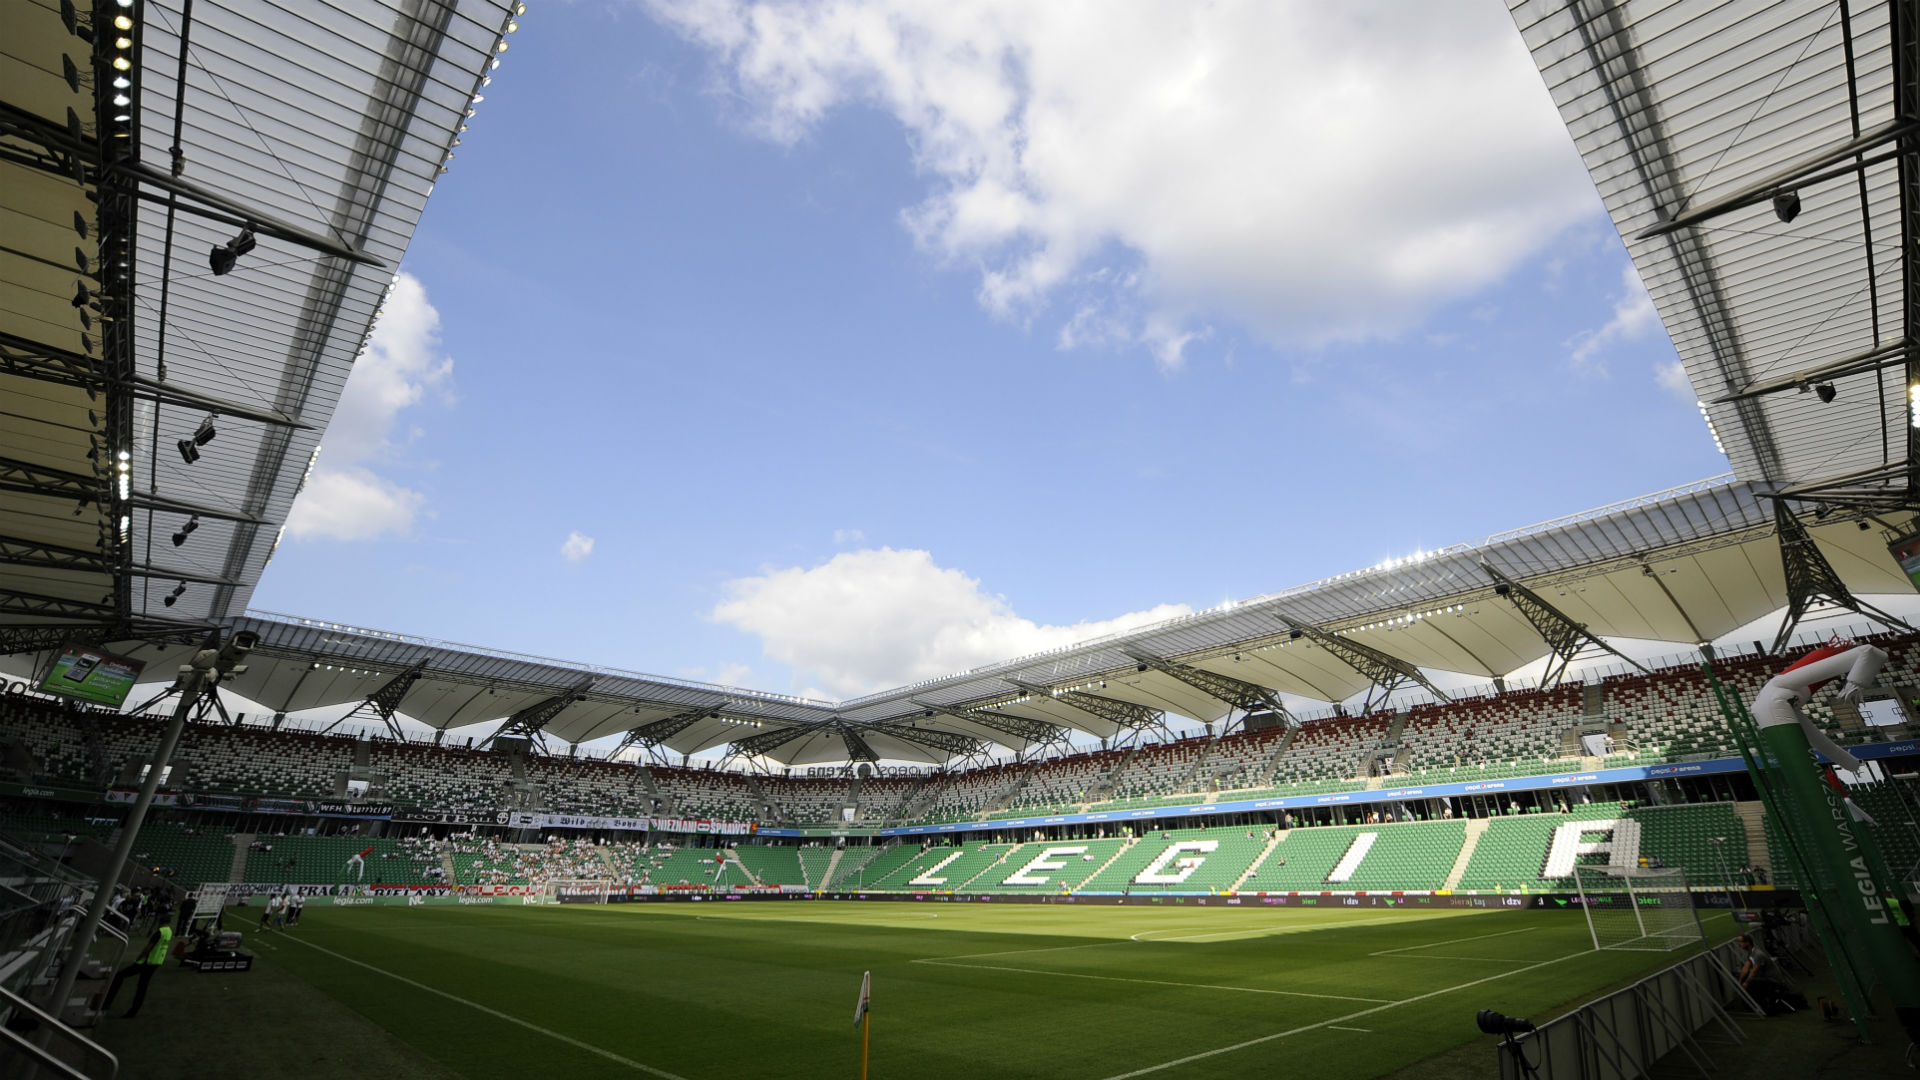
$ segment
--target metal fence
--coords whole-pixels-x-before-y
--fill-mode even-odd
[[[1742,957],[1737,944],[1727,941],[1691,956],[1614,993],[1584,1005],[1504,1044],[1499,1051],[1501,1080],[1634,1080],[1647,1075],[1654,1064],[1671,1053],[1683,1053],[1704,1076],[1714,1071],[1708,1047],[1743,1042],[1745,1037],[1731,1017],[1734,1010],[1760,1015],[1759,1006],[1739,987],[1736,976]]]

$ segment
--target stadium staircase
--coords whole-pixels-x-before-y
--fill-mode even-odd
[[[1442,887],[1447,890],[1457,889],[1466,872],[1475,850],[1490,824],[1490,819],[1471,819],[1466,822],[1465,840]]]
[[[1765,870],[1771,879],[1773,869],[1764,818],[1764,804],[1757,800],[1745,800],[1734,803],[1734,810],[1739,819],[1746,838],[1748,855],[1748,865]]]
[[[1115,778],[1122,775],[1140,751],[1142,744],[1136,740],[1119,763],[1109,768],[1106,775],[1088,788],[1089,803],[1104,801],[1112,798],[1117,786]]]
[[[783,820],[787,817],[786,807],[776,802],[768,793],[757,775],[748,772],[744,777],[746,783],[758,806],[773,811],[774,815]]]
[[[1112,853],[1099,867],[1094,873],[1086,875],[1079,883],[1078,887],[1084,887],[1086,883],[1102,874],[1128,851],[1134,847],[1140,840],[1137,836],[1127,838],[1125,842]]]
[[[887,853],[899,850],[903,846],[897,842],[883,845],[870,845],[857,848],[848,848],[837,852],[834,865],[823,879],[823,887],[833,887],[836,883],[844,888],[849,877],[864,881],[861,871]]]
[[[1261,788],[1270,787],[1279,771],[1280,765],[1301,729],[1297,726],[1290,726],[1280,738],[1275,740],[1273,749],[1258,777],[1258,782],[1254,787]]]
[[[444,881],[450,884],[456,883],[458,878],[451,844],[443,843],[439,851],[440,865],[445,874]],[[614,869],[616,877],[623,877],[632,870],[630,865],[623,868],[610,862]],[[237,878],[232,880],[241,880]]]
[[[242,882],[246,880],[245,873],[248,855],[257,834],[243,833],[232,836],[235,849],[231,862],[229,875],[225,880],[229,882]]]
[[[1039,759],[1035,758],[1022,769],[1012,784],[983,808],[989,815],[1009,808],[1041,764]]]
[[[991,872],[1008,864],[1010,858],[1029,845],[1017,843],[1005,847],[998,858],[976,873],[962,881],[949,887],[949,891],[959,892],[969,890],[975,882]]]
[[[650,798],[652,806],[664,808],[666,804],[666,797],[657,785],[650,769],[643,765],[638,767],[639,777]]]
[[[830,882],[843,859],[846,849],[836,847],[831,853],[828,861],[817,882],[809,879],[809,886],[816,890],[824,890],[826,883]],[[803,859],[803,869],[806,863]]]
[[[1180,776],[1172,787],[1167,789],[1167,793],[1183,793],[1200,791],[1200,787],[1196,782],[1214,751],[1220,739],[1225,733],[1225,725],[1221,724],[1221,733],[1211,735],[1196,756],[1192,766]]]
[[[80,724],[85,738],[86,750],[91,770],[91,778],[96,785],[104,785],[111,773],[97,720],[91,713],[81,713]]]
[[[1239,892],[1287,837],[1289,830],[1278,829],[1249,866],[1234,880],[1229,891]]]

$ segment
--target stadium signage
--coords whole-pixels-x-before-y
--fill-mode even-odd
[[[851,778],[858,775],[864,778],[896,778],[915,777],[934,774],[937,770],[921,766],[889,766],[865,764],[859,767],[865,770],[857,773],[855,764],[850,763],[844,765],[808,766],[803,774],[810,778]]]

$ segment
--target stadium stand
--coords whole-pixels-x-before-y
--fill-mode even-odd
[[[741,844],[732,851],[738,862],[746,868],[760,884],[770,886],[792,885],[803,886],[809,883],[800,859],[800,849],[788,845]]]
[[[1079,888],[1128,844],[1128,840],[1120,838],[1044,841],[1024,844],[1010,854],[1005,861],[973,879],[962,891],[1008,893],[1033,892],[1057,892]],[[1037,860],[1045,865],[1028,869]],[[1016,882],[1011,879],[1018,876],[1027,880]],[[947,869],[956,869],[960,864],[956,863]],[[1049,852],[1057,853],[1051,858],[1046,857]]]
[[[1269,843],[1268,830],[1239,827],[1156,830],[1134,841],[1109,864],[1082,885],[1082,891],[1115,893],[1136,892],[1196,892],[1228,889],[1245,874]],[[1153,882],[1140,879],[1154,863],[1177,846],[1210,842],[1211,851],[1189,847],[1173,853],[1155,876],[1182,878],[1176,882]]]
[[[259,837],[246,862],[244,881],[251,883],[301,884],[354,884],[421,885],[442,883],[439,875],[427,872],[441,867],[436,847],[431,854],[398,840],[350,835],[326,836],[283,835]],[[364,877],[349,861],[364,850]]]
[[[231,836],[193,827],[161,823],[149,823],[143,827],[132,851],[133,862],[163,876],[170,876],[182,887],[195,888],[204,883],[229,881],[236,847]]]

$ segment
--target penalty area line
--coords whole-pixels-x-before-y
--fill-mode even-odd
[[[1128,1080],[1319,1029],[1327,1028],[1404,1005],[1455,992],[1522,973],[1589,953],[1595,950],[1585,949],[1516,969],[1341,1016],[1224,1046],[1108,1077],[1102,1080]]]
[[[1444,940],[1425,944],[1381,950],[1369,953],[1370,956],[1378,957],[1395,955],[1467,941],[1482,940],[1490,938],[1529,932],[1536,928],[1525,928]]]
[[[1387,1004],[1397,1003],[1386,999],[1290,991],[1219,984],[1196,984],[1183,982],[1099,975],[1086,973],[948,962],[940,959],[922,959],[913,963],[976,970],[987,970],[1163,986],[1192,989],[1250,993]]]
[[[636,1071],[665,1080],[687,1080],[679,1075],[647,1065],[556,1031],[539,1026],[515,1016],[364,962],[303,939],[288,937],[287,939],[335,958],[484,1013],[496,1018],[583,1050]]]

